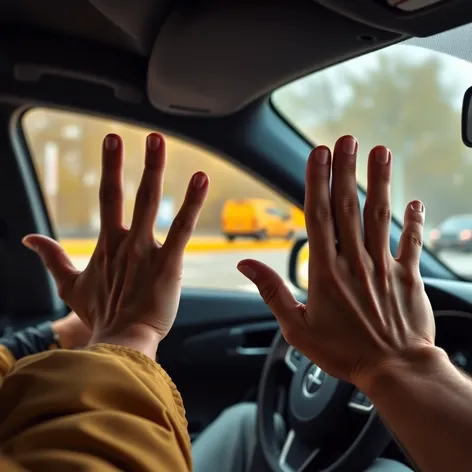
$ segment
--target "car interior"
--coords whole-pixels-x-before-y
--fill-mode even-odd
[[[106,121],[113,124],[163,132],[168,137],[213,154],[296,207],[303,208],[305,163],[317,137],[309,140],[301,127],[294,125],[272,97],[272,92],[301,78],[372,53],[402,44],[438,51],[470,63],[472,54],[468,24],[472,19],[472,3],[466,0],[278,0],[228,1],[208,0],[136,0],[132,2],[109,0],[42,1],[19,0],[0,3],[0,146],[2,159],[0,178],[0,321],[3,332],[63,316],[68,312],[38,257],[21,245],[22,236],[33,232],[59,237],[47,189],[25,126],[28,114],[37,109]],[[309,370],[312,380],[320,378],[307,361],[283,341],[273,316],[256,291],[239,286],[235,279],[223,286],[215,281],[226,276],[224,271],[204,286],[184,284],[176,325],[159,349],[159,361],[177,384],[184,400],[192,440],[227,407],[250,400],[258,403],[259,464],[255,470],[282,471],[320,470],[336,472],[362,470],[379,455],[411,465],[407,456],[379,420],[372,405],[352,386],[330,378],[333,396],[302,420],[293,412],[294,404],[317,401],[302,396],[301,386]],[[472,372],[472,347],[469,334],[472,327],[472,282],[426,247],[421,258],[421,273],[437,319],[437,343],[448,351],[463,369]],[[298,254],[308,240],[301,230],[292,241],[281,241],[286,255],[281,263],[266,251],[265,262],[274,264],[303,303],[307,288],[300,279]],[[271,420],[274,410],[288,416],[288,435],[281,444],[276,441]],[[391,229],[392,254],[397,250],[402,224],[394,213]],[[232,258],[215,257],[228,273],[237,272]],[[202,253],[190,270],[198,271],[209,253]],[[251,256],[242,242],[234,257]],[[359,198],[362,205],[365,194],[360,182]],[[90,150],[99,160],[100,147]],[[141,154],[126,156],[141,162]],[[203,265],[201,273],[217,269]],[[218,174],[209,177],[217,186]]]

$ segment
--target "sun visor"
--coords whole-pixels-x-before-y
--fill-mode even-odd
[[[297,0],[292,3],[280,0],[251,2],[228,1],[194,2],[172,12],[158,34],[149,62],[147,81],[147,89],[150,102],[158,109],[167,113],[200,116],[224,116],[236,111],[257,98],[279,86],[315,70],[397,41],[402,37],[398,35],[352,21],[312,2]]]

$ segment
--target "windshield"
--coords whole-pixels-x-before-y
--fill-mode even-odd
[[[403,212],[408,201],[419,198],[426,204],[425,244],[447,265],[464,277],[472,278],[472,232],[458,232],[457,237],[441,238],[441,224],[463,214],[469,222],[472,209],[472,151],[464,146],[460,137],[462,97],[465,91],[472,83],[472,64],[447,54],[404,43],[392,46],[343,63],[305,77],[276,90],[272,97],[273,104],[282,116],[314,144],[328,144],[331,148],[338,137],[350,133],[359,139],[358,175],[359,183],[365,189],[368,151],[377,144],[387,145],[393,152],[392,213],[399,221],[403,221]]]

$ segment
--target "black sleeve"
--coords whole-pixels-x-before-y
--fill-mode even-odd
[[[59,339],[52,329],[52,323],[49,321],[41,324],[35,327],[31,327],[18,331],[7,337],[0,337],[0,344],[8,348],[14,357],[18,360],[29,355],[36,354],[59,346]]]

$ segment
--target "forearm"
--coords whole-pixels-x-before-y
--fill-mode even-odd
[[[378,412],[406,450],[422,472],[442,472],[449,470],[469,472],[472,468],[472,380],[457,369],[450,361],[445,352],[437,348],[429,348],[414,360],[385,367],[367,382],[360,386],[373,402]]]

